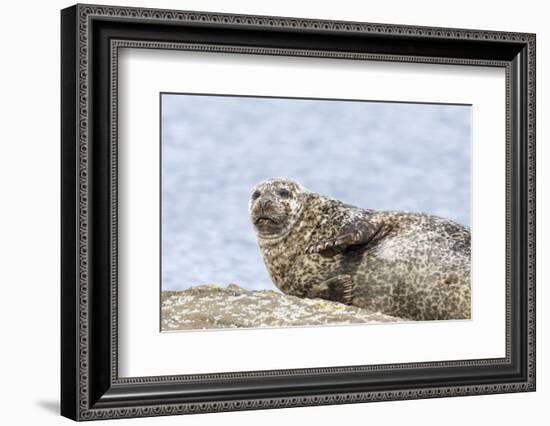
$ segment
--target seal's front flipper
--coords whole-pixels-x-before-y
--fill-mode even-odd
[[[335,253],[352,246],[357,246],[364,245],[375,242],[381,236],[385,235],[389,229],[385,226],[371,223],[364,219],[352,221],[343,226],[340,231],[335,237],[322,241],[311,244],[305,248],[305,254],[321,253],[326,254]]]
[[[350,304],[353,298],[353,280],[351,276],[346,274],[342,274],[329,279],[321,283],[320,285],[313,287],[308,296],[312,298],[321,298],[346,304]]]

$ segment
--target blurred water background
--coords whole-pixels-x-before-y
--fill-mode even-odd
[[[450,218],[469,227],[470,221],[470,168],[471,106],[235,97],[162,94],[162,166],[162,290],[175,290],[208,283],[223,285],[234,283],[248,289],[275,289],[265,269],[247,213],[248,201],[253,186],[264,178],[283,176],[297,180],[310,190],[365,208],[424,212]]]

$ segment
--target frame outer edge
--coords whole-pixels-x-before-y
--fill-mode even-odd
[[[77,206],[77,223],[78,265],[77,278],[78,282],[77,301],[78,340],[77,387],[77,421],[85,420],[92,418],[90,406],[90,391],[89,387],[90,375],[89,349],[90,335],[88,311],[90,307],[88,292],[89,286],[89,262],[90,258],[89,241],[91,237],[89,226],[89,216],[91,192],[88,167],[90,150],[89,143],[90,99],[89,97],[91,80],[89,73],[90,59],[89,50],[91,43],[88,24],[88,13],[85,5],[77,4],[75,25],[77,34],[76,81],[76,105],[78,112],[77,128],[75,142],[78,150],[77,159],[77,175],[78,183]]]
[[[528,192],[527,196],[528,206],[528,275],[527,279],[528,293],[528,353],[528,380],[532,391],[536,391],[536,34],[529,34],[527,46],[528,66],[528,103],[527,107],[528,135],[527,145],[528,147],[528,157],[527,161],[528,169]]]
[[[61,21],[61,120],[60,124],[61,130],[61,174],[60,178],[61,194],[61,356],[61,380],[60,411],[62,415],[74,420],[78,419],[78,392],[79,384],[77,371],[79,359],[78,354],[78,304],[77,300],[78,286],[77,270],[78,266],[76,238],[77,232],[76,204],[77,190],[77,179],[76,166],[77,162],[76,137],[77,122],[78,118],[76,112],[77,93],[76,89],[77,71],[77,7],[73,6],[62,10],[60,15]]]

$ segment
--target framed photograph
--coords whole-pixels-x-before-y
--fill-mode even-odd
[[[62,87],[62,153],[61,414],[73,420],[86,420],[515,392],[535,390],[535,38],[534,34],[86,5],[76,5],[61,11]]]

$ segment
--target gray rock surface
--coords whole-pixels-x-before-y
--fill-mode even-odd
[[[248,291],[235,284],[229,284],[226,288],[215,285],[204,285],[193,287],[180,291],[163,291],[161,313],[162,331],[171,331],[205,329],[274,327],[377,323],[402,321],[401,319],[355,307],[320,299],[305,299],[286,295],[272,290]]]

